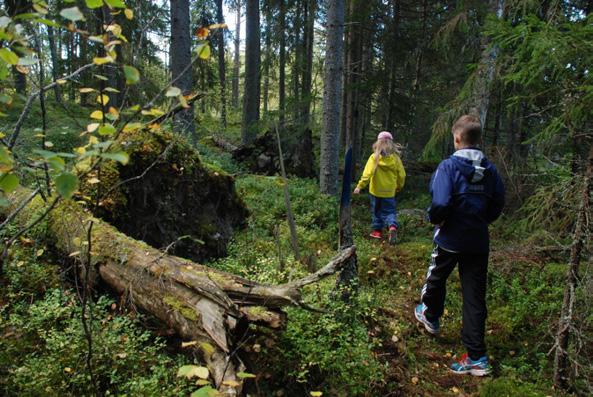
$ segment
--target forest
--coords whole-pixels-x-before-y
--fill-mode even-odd
[[[0,5],[0,396],[485,396],[593,396],[593,0],[4,0]]]

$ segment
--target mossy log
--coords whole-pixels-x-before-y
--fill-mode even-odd
[[[177,332],[184,339],[194,341],[202,348],[202,353],[216,385],[228,395],[241,394],[241,387],[232,386],[241,383],[236,374],[245,368],[235,353],[235,334],[245,325],[251,323],[263,324],[273,328],[281,328],[286,318],[280,307],[301,304],[300,289],[338,271],[346,260],[355,254],[355,248],[351,247],[341,252],[320,270],[304,278],[280,285],[266,285],[251,281],[235,275],[197,264],[189,260],[169,255],[122,233],[108,223],[96,218],[79,204],[72,201],[61,201],[47,217],[47,226],[49,239],[61,253],[85,263],[90,249],[92,279],[99,277],[109,286],[126,297],[131,304],[155,316]],[[43,211],[45,204],[38,196],[16,217],[16,222],[22,225],[28,224]],[[31,193],[22,188],[10,198],[15,207]],[[87,233],[92,222],[90,240]]]

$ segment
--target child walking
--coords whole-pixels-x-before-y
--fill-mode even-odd
[[[357,194],[369,184],[372,220],[372,227],[371,238],[382,239],[382,228],[387,227],[389,231],[389,244],[396,244],[398,227],[395,196],[404,186],[406,174],[400,157],[401,151],[399,145],[395,144],[391,133],[384,131],[378,134],[377,141],[372,145],[373,151],[368,160],[354,193]]]
[[[481,123],[475,116],[464,115],[457,120],[452,128],[456,153],[440,163],[429,184],[432,202],[428,210],[429,221],[435,225],[434,247],[425,283],[421,295],[421,303],[415,309],[415,317],[431,334],[439,334],[439,320],[444,310],[447,278],[457,264],[461,282],[463,302],[461,339],[468,352],[458,361],[453,363],[450,368],[453,373],[480,376],[488,375],[491,370],[486,353],[484,335],[487,312],[486,303],[487,271],[489,251],[488,225],[500,216],[504,203],[504,186],[496,169],[478,148],[481,138]]]

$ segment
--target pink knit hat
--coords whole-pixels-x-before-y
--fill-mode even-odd
[[[392,134],[391,133],[386,131],[383,131],[379,133],[377,138],[378,140],[385,139],[393,140]]]

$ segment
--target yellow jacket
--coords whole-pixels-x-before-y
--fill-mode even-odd
[[[376,170],[374,172],[375,166],[375,161],[374,154],[371,154],[365,166],[363,173],[357,186],[360,189],[364,189],[370,182],[369,193],[377,197],[386,198],[394,197],[396,193],[402,190],[405,182],[405,171],[400,157],[396,154],[385,156],[381,156]]]

